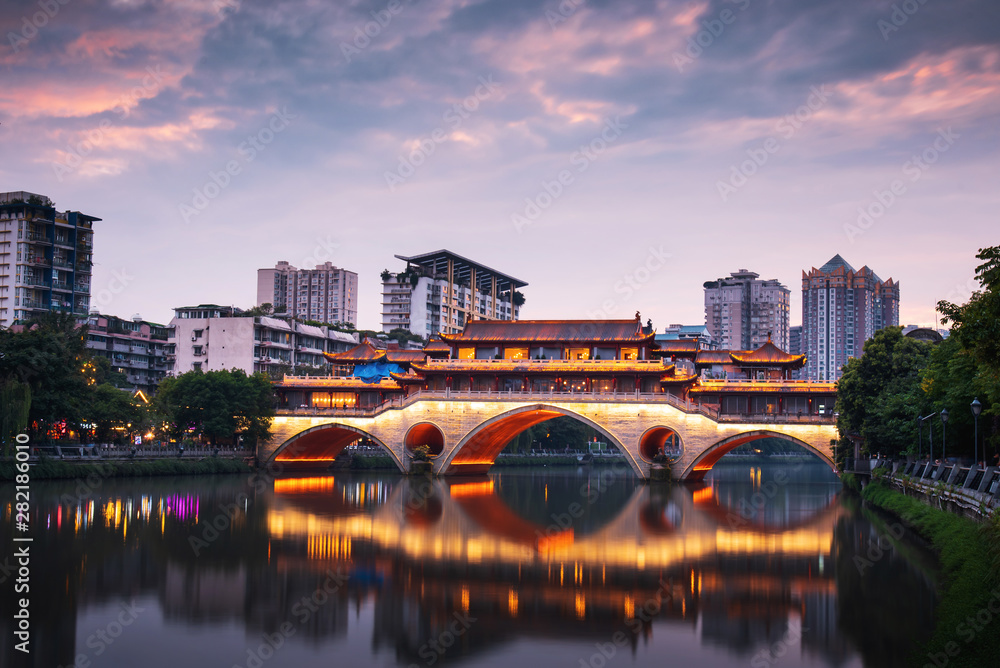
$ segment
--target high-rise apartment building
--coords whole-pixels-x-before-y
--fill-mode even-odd
[[[866,266],[857,271],[838,254],[820,268],[802,272],[803,318],[801,351],[807,355],[805,378],[810,380],[835,381],[841,377],[841,369],[848,359],[862,355],[863,344],[881,328],[899,325],[899,284],[890,278],[884,281]]]
[[[518,288],[526,287],[527,283],[446,250],[410,257],[398,255],[394,257],[406,262],[406,270],[395,274],[385,270],[382,275],[382,328],[385,333],[400,327],[425,338],[438,333],[461,333],[467,322],[474,319],[517,320],[523,298]]]
[[[93,223],[101,219],[74,211],[58,212],[48,197],[22,191],[0,193],[0,327],[6,327],[45,311],[71,313],[84,320],[88,316],[90,303],[93,241]]]
[[[721,349],[738,350],[755,350],[771,339],[780,349],[787,350],[788,344],[790,290],[775,279],[759,280],[759,274],[741,269],[728,277],[704,283],[706,324],[713,340]]]
[[[275,268],[258,269],[257,305],[272,303],[275,314],[320,322],[357,324],[357,301],[358,279],[357,273],[333,266],[329,261],[312,269],[298,269],[285,261],[279,261]]]

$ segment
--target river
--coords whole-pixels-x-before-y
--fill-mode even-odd
[[[2,665],[163,668],[293,666],[429,666],[585,668],[664,666],[763,667],[776,666],[903,666],[933,629],[937,566],[917,540],[843,495],[836,479],[823,464],[723,459],[702,485],[645,485],[622,467],[500,469],[476,479],[412,479],[393,474],[349,472],[272,479],[243,476],[32,482],[31,655],[15,651],[13,575],[5,574],[0,607]],[[11,546],[11,505],[7,505],[0,537]]]

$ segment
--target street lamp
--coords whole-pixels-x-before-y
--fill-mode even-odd
[[[949,414],[946,408],[943,408],[940,413],[940,417],[942,422],[943,434],[942,457],[942,461],[946,460],[945,450],[946,452],[946,426],[948,419]]]
[[[982,406],[978,399],[975,397],[970,406],[974,419],[975,428],[974,429],[974,456],[978,456],[978,418],[982,410]],[[985,446],[984,448],[983,456],[984,460],[984,469],[985,467]]]
[[[931,424],[929,427],[929,462],[933,464],[933,429]],[[922,422],[937,415],[937,412],[921,417],[917,418]]]
[[[918,462],[922,459],[922,419],[918,416],[916,420],[918,425]]]

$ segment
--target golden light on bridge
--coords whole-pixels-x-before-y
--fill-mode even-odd
[[[490,480],[485,482],[465,483],[461,483],[453,485],[449,488],[449,493],[452,498],[464,498],[480,496],[491,496],[494,491],[494,481]]]
[[[311,492],[332,492],[335,488],[335,478],[332,476],[319,477],[278,479],[274,480],[274,492],[277,494],[299,494]]]
[[[307,556],[311,559],[342,559],[349,560],[351,556],[351,537],[327,536],[314,536],[310,535],[308,539],[307,550]]]
[[[714,491],[712,487],[705,487],[705,488],[693,491],[692,500],[695,505],[711,501],[714,495]]]

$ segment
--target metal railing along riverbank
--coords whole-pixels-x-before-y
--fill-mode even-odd
[[[857,459],[847,470],[885,480],[905,493],[912,491],[919,492],[942,503],[951,503],[971,514],[984,517],[1000,505],[1000,466],[971,465],[950,461],[919,461],[882,459]]]

